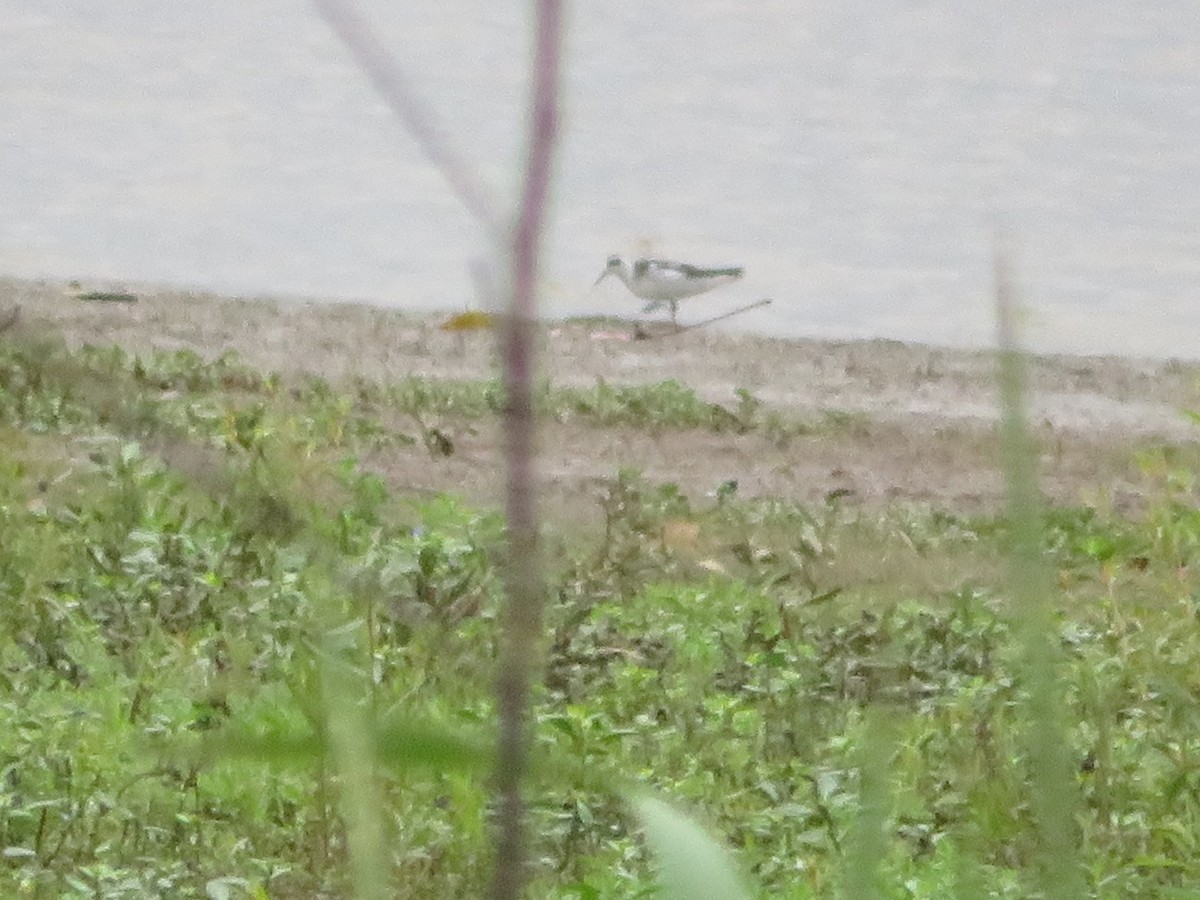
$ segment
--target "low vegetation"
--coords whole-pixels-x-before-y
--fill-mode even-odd
[[[439,898],[481,895],[490,866],[488,790],[502,521],[454,496],[406,497],[360,463],[366,453],[395,445],[427,448],[431,465],[455,451],[455,434],[505,409],[499,384],[407,379],[391,384],[291,380],[186,352],[139,357],[108,347],[70,352],[53,338],[5,334],[0,352],[0,895],[18,897],[337,897],[349,895],[356,849],[377,828],[383,879],[394,896]],[[870,513],[833,494],[817,507],[742,495],[731,481],[698,498],[629,470],[610,473],[596,514],[601,528],[551,543],[544,664],[537,696],[532,897],[651,897],[657,873],[627,801],[648,825],[672,813],[645,790],[689,811],[736,854],[750,897],[1033,897],[1046,886],[1046,867],[1070,865],[1094,897],[1187,897],[1200,881],[1200,609],[1195,572],[1200,546],[1195,477],[1165,449],[1140,459],[1152,502],[1134,519],[1101,506],[1046,512],[1036,547],[1053,576],[1053,626],[1063,701],[1057,714],[1071,762],[1067,788],[1080,801],[1071,856],[1049,858],[1031,823],[1036,779],[1028,767],[1029,685],[1017,612],[1002,575],[1016,536],[1005,519],[901,505]],[[646,429],[762,430],[783,442],[807,429],[854,427],[843,415],[803,422],[772,413],[744,390],[720,406],[671,381],[647,387],[539,388],[539,415]],[[351,747],[339,725],[359,715],[373,745]]]

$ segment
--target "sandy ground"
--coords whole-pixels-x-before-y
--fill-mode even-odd
[[[642,469],[653,480],[674,481],[697,497],[735,478],[742,495],[781,495],[815,501],[840,488],[864,506],[895,500],[925,502],[963,511],[994,509],[1004,498],[997,468],[995,363],[993,354],[880,341],[828,342],[741,335],[710,328],[632,341],[632,322],[546,324],[540,339],[540,375],[561,384],[684,382],[707,399],[734,406],[736,388],[746,388],[767,406],[825,424],[781,447],[759,432],[742,435],[668,430],[599,429],[580,423],[549,423],[541,430],[541,463],[547,504],[568,514],[598,495],[602,481],[623,465]],[[460,338],[437,328],[444,317],[418,318],[378,308],[138,289],[136,303],[86,302],[70,297],[64,284],[0,279],[0,314],[19,306],[22,325],[45,323],[61,329],[70,345],[116,343],[133,350],[191,348],[210,357],[232,349],[250,363],[283,373],[317,372],[334,379],[355,376],[387,380],[411,374],[453,378],[489,377],[495,373],[494,339],[487,331]],[[1180,411],[1200,408],[1200,366],[1172,361],[1056,356],[1031,359],[1031,421],[1041,441],[1042,485],[1047,497],[1057,503],[1110,502],[1120,508],[1137,507],[1145,487],[1132,455],[1144,447],[1190,444],[1197,433]],[[454,455],[435,460],[420,446],[371,459],[396,485],[417,491],[456,489],[479,501],[498,498],[502,468],[498,428],[490,425],[456,432]]]

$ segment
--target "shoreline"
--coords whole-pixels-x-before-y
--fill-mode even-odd
[[[377,311],[411,324],[438,323],[467,309],[434,308],[409,310],[360,297],[258,291],[226,292],[199,285],[103,278],[26,277],[0,273],[0,313],[16,295],[26,294],[41,299],[48,294],[66,296],[73,285],[82,290],[125,292],[135,295],[143,302],[167,299],[183,299],[207,303],[235,303],[267,306],[279,312],[344,308]],[[993,354],[996,348],[989,344],[964,344],[942,343],[874,335],[847,334],[778,336],[758,331],[726,330],[717,327],[711,333],[789,344],[813,344],[832,347],[882,344],[956,355]],[[1200,350],[1198,346],[1194,356],[1032,349],[1025,351],[1030,359],[1063,363],[1094,363],[1119,361],[1142,367],[1189,367],[1200,371]],[[587,313],[562,317],[543,317],[539,323],[544,327],[593,323],[599,326],[633,326],[639,323],[658,325],[666,321],[661,316],[643,317],[638,315],[638,300],[633,298],[624,314]],[[776,302],[768,298],[742,303],[746,308]],[[722,310],[711,310],[698,319],[722,318]],[[680,325],[698,324],[683,319]]]
[[[734,477],[749,494],[821,499],[831,490],[846,490],[868,506],[900,499],[966,509],[993,508],[1004,498],[993,446],[996,419],[995,352],[926,346],[887,340],[837,341],[777,338],[705,328],[651,341],[631,341],[633,321],[588,319],[544,323],[539,340],[539,377],[569,388],[679,381],[707,401],[733,407],[742,389],[770,410],[832,422],[786,447],[774,447],[762,435],[696,434],[608,429],[600,437],[566,421],[542,428],[542,464],[550,489],[566,500],[622,466],[641,468],[649,478],[674,481],[699,495]],[[185,291],[138,292],[137,303],[82,301],[66,296],[67,283],[0,279],[0,313],[20,305],[23,322],[59,329],[70,347],[114,343],[132,351],[191,349],[209,359],[233,349],[247,364],[283,375],[317,374],[336,382],[357,377],[381,382],[410,376],[469,380],[496,377],[491,333],[452,334],[439,329],[447,314],[416,315],[364,304],[260,297],[240,298]],[[1137,506],[1142,492],[1132,455],[1146,447],[1193,443],[1197,429],[1181,411],[1200,408],[1200,363],[1095,356],[1030,355],[1030,425],[1048,449],[1041,460],[1044,492],[1053,503],[1079,503],[1086,495],[1107,494],[1117,507]],[[492,495],[501,453],[496,428],[460,436],[461,455],[429,473],[428,460],[378,460],[399,482],[427,489],[462,485],[469,496]]]

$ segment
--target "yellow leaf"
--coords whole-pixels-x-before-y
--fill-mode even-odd
[[[494,327],[494,315],[483,311],[473,310],[453,315],[440,326],[442,331],[457,332],[484,330]]]

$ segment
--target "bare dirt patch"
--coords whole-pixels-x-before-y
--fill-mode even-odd
[[[997,468],[994,360],[991,353],[876,341],[832,342],[775,339],[706,329],[643,341],[632,340],[630,323],[549,323],[541,334],[540,374],[559,385],[642,384],[677,379],[709,401],[735,406],[737,389],[744,388],[770,408],[823,423],[785,443],[756,430],[745,434],[622,427],[601,429],[581,422],[549,422],[542,427],[540,464],[548,507],[570,517],[586,507],[620,466],[639,468],[652,480],[673,481],[697,497],[734,478],[743,496],[773,495],[815,501],[839,489],[866,505],[910,500],[967,511],[994,509],[1004,496]],[[463,380],[495,376],[494,340],[488,332],[461,337],[439,330],[440,317],[419,318],[368,306],[218,296],[167,290],[138,290],[136,303],[86,302],[71,298],[63,284],[0,280],[0,313],[20,306],[21,320],[60,328],[70,345],[114,343],[135,351],[190,348],[209,358],[231,350],[255,366],[285,374],[318,373],[335,380],[354,377],[386,381],[412,374]],[[1101,496],[1121,507],[1137,505],[1143,488],[1132,454],[1148,445],[1191,444],[1195,432],[1180,411],[1200,407],[1200,366],[1176,362],[1100,357],[1040,356],[1031,359],[1031,419],[1040,439],[1043,488],[1053,502],[1074,503]],[[420,444],[375,455],[369,462],[397,485],[413,491],[456,490],[484,503],[499,497],[503,470],[498,423],[465,426],[454,435],[455,453],[436,459]]]

